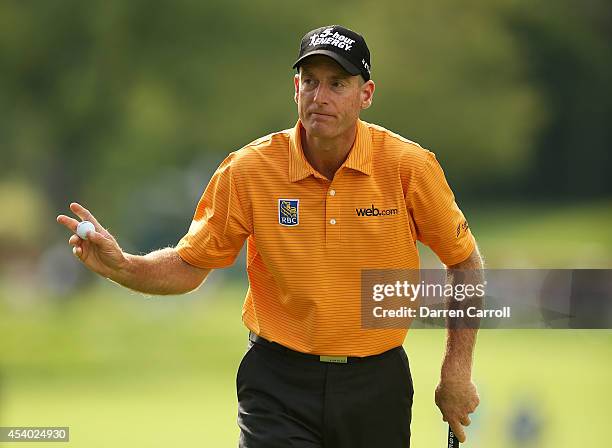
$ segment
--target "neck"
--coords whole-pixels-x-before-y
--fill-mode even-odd
[[[300,133],[302,148],[306,159],[315,170],[329,179],[332,180],[336,172],[345,161],[355,141],[357,132],[357,122],[348,131],[332,139],[327,139],[309,135],[303,126]]]

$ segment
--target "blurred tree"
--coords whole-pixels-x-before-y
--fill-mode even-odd
[[[525,194],[525,184],[531,191],[578,197],[610,193],[610,181],[604,171],[611,130],[605,121],[611,112],[610,2],[591,0],[578,5],[550,0],[537,4],[504,0],[470,0],[459,5],[448,0],[434,0],[425,3],[386,0],[375,7],[369,1],[343,5],[316,0],[300,6],[278,0],[268,2],[179,0],[175,1],[63,0],[44,2],[6,0],[0,3],[0,143],[3,155],[0,174],[22,176],[28,184],[43,191],[52,211],[65,209],[68,200],[80,200],[97,212],[105,224],[135,242],[140,234],[132,215],[150,223],[157,211],[150,208],[168,208],[166,221],[146,237],[147,245],[172,243],[187,226],[198,195],[223,156],[260,136],[295,124],[291,65],[302,33],[322,24],[342,23],[365,34],[373,53],[373,74],[378,86],[374,105],[363,118],[390,128],[436,152],[460,198]],[[188,177],[184,185],[166,181],[182,175]]]
[[[525,61],[530,61],[528,66],[532,82],[542,94],[549,114],[547,122],[539,129],[536,156],[529,170],[529,179],[524,185],[531,191],[549,198],[576,198],[608,196],[612,193],[612,178],[609,174],[610,166],[610,149],[612,145],[612,128],[609,123],[612,116],[612,3],[605,0],[587,0],[578,5],[574,2],[563,0],[552,3],[525,3],[510,14],[508,20],[521,46]]]

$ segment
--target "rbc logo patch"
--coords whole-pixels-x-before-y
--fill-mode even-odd
[[[299,224],[299,199],[278,199],[278,214],[279,224],[287,226],[295,226]]]

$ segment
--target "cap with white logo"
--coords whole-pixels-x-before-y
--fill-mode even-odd
[[[292,68],[298,68],[305,58],[314,55],[324,55],[330,57],[340,64],[346,71],[352,75],[357,75],[361,74],[365,81],[370,80],[370,53],[364,38],[359,34],[347,28],[337,25],[318,28],[307,33],[302,39],[298,58]]]

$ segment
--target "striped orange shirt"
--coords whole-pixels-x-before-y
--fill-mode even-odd
[[[303,130],[299,120],[295,127],[265,136],[230,154],[217,169],[198,204],[189,231],[178,243],[177,250],[182,259],[195,266],[206,268],[221,268],[231,265],[247,239],[247,271],[250,284],[243,307],[242,321],[249,329],[263,337],[298,351],[320,355],[364,356],[377,354],[402,344],[408,331],[403,328],[363,329],[361,323],[361,270],[366,269],[415,269],[420,266],[416,240],[429,246],[447,266],[468,259],[475,246],[475,242],[433,153],[408,140],[381,127],[359,120],[356,139],[347,158],[332,180],[328,180],[311,167],[302,151],[300,135]]]

